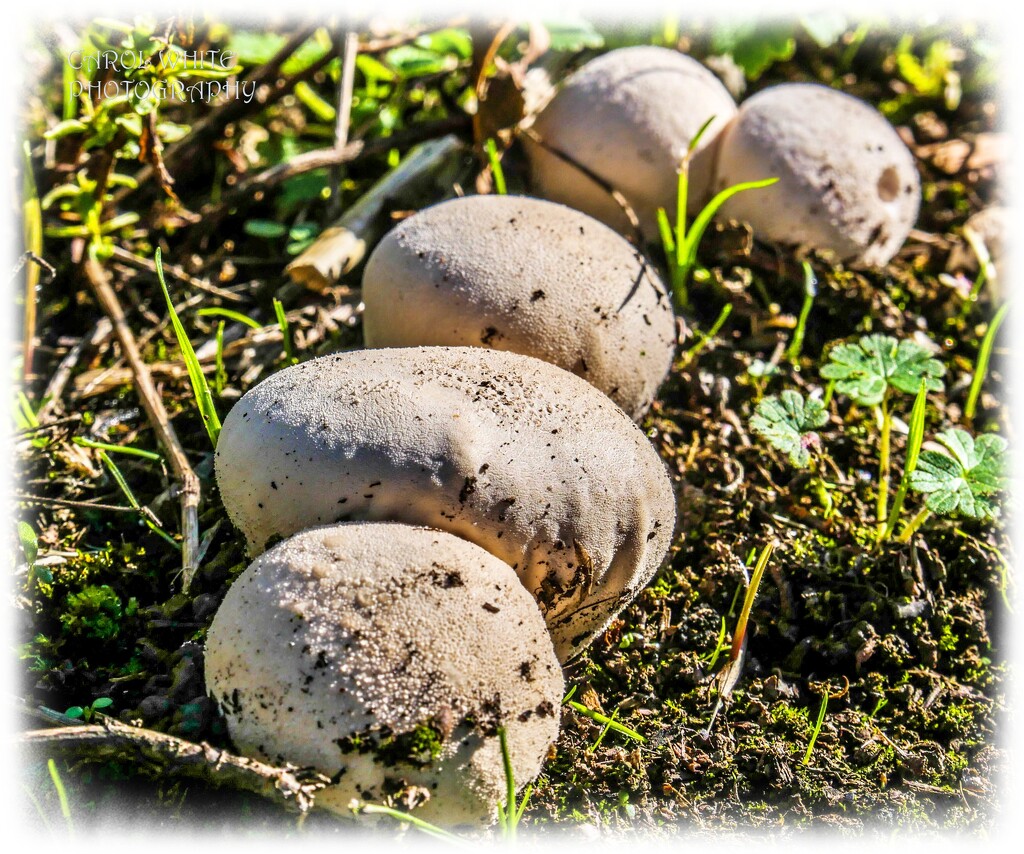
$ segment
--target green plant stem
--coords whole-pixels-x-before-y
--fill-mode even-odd
[[[768,562],[774,550],[775,542],[769,542],[762,550],[756,565],[749,585],[746,592],[741,612],[736,624],[731,648],[730,661],[736,661],[741,653],[746,633],[746,628],[755,598]]]
[[[684,355],[684,364],[689,363],[707,344],[712,339],[718,334],[731,314],[733,307],[731,303],[727,303],[723,308],[715,322],[711,328],[707,333],[698,333],[699,339],[692,347],[688,349]]]
[[[182,546],[157,524],[153,520],[151,511],[143,508],[134,495],[123,475],[104,450],[99,450],[99,457],[112,476],[133,509],[139,513],[147,527],[170,544],[176,549],[180,550]]]
[[[282,302],[275,297],[273,300],[274,311],[277,318],[279,327],[282,333],[286,361],[290,364],[294,364],[296,360],[293,353],[293,349],[289,325]]]
[[[158,453],[128,446],[122,446],[95,441],[84,437],[74,437],[72,440],[74,444],[108,452],[119,453],[138,457],[156,462],[162,461],[162,456]]]
[[[803,761],[802,765],[808,765],[810,761],[814,746],[821,729],[825,717],[829,696],[827,690],[823,695],[816,722],[811,735]]]
[[[908,491],[911,474],[915,471],[923,440],[927,390],[926,383],[922,381],[913,407],[907,444],[906,458],[900,484],[885,526],[878,539],[878,543],[888,540],[894,531]]]
[[[925,504],[911,520],[903,530],[897,540],[902,543],[909,542],[913,535],[930,516],[931,512]]]
[[[218,322],[215,339],[216,345],[214,387],[214,391],[218,396],[222,395],[226,382],[226,372],[223,358],[225,321],[222,320]]]
[[[488,138],[485,144],[485,148],[494,181],[495,190],[498,195],[507,195],[507,187],[503,170],[497,150],[495,142],[493,138]]]
[[[69,832],[74,833],[74,826],[67,794],[54,760],[50,758],[47,763],[48,772],[57,794],[62,815],[67,825]]]
[[[598,723],[606,725],[617,732],[640,742],[644,742],[647,740],[642,735],[605,715],[590,709],[582,704],[575,701],[568,700],[564,702],[578,712]]]
[[[506,837],[510,840],[515,839],[516,827],[514,819],[516,812],[516,790],[514,772],[509,749],[505,727],[498,727],[498,731],[506,785],[506,798],[503,811],[499,805],[499,814],[504,813],[506,819],[504,828]]]
[[[879,406],[882,420],[879,454],[879,480],[877,501],[876,505],[879,535],[884,529],[888,515],[888,495],[890,483],[890,454],[892,418],[889,406],[887,390]]]
[[[789,361],[796,364],[803,346],[808,318],[817,294],[816,279],[811,265],[805,259],[802,263],[804,274],[804,298],[799,317],[789,346],[786,352],[786,356]]]
[[[383,805],[371,804],[364,804],[358,807],[358,812],[386,815],[399,821],[410,824],[428,835],[450,842],[465,843],[461,838],[416,816]]]
[[[996,334],[1005,317],[1009,303],[1004,303],[996,313],[991,322],[981,344],[975,366],[971,385],[964,411],[964,416],[967,421],[972,421],[975,416],[977,404],[987,373]]]
[[[221,317],[242,323],[256,330],[262,329],[262,325],[257,321],[237,311],[220,307],[208,307],[197,310],[198,316],[206,317],[208,316]]]

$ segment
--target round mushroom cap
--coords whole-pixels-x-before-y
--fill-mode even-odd
[[[381,801],[398,786],[423,788],[430,797],[415,813],[431,821],[452,825],[490,820],[506,786],[497,727],[504,727],[518,785],[534,780],[558,731],[563,678],[542,616],[510,567],[478,547],[444,532],[395,524],[365,523],[312,528],[285,540],[254,561],[231,586],[208,631],[205,655],[206,686],[223,711],[232,740],[242,753],[276,763],[312,767],[337,781],[317,795],[316,804],[347,814],[350,800]]]
[[[672,364],[676,334],[671,299],[654,269],[632,245],[608,227],[575,209],[533,198],[509,196],[471,196],[443,202],[406,219],[388,234],[371,255],[363,277],[364,335],[368,348],[431,345],[481,346],[535,356],[581,376],[605,393],[637,420],[645,413]]]
[[[689,196],[691,210],[701,207],[712,183],[718,133],[736,113],[735,101],[716,76],[692,57],[656,45],[614,49],[590,61],[568,77],[560,90],[536,117],[533,129],[545,145],[527,139],[525,147],[530,160],[533,189],[540,195],[583,211],[625,234],[632,232],[628,219],[606,187],[551,150],[562,153],[620,193],[637,215],[645,240],[658,241],[657,209],[662,206],[674,222],[677,200],[677,170],[693,138],[708,119],[715,117],[699,142],[689,168]]]
[[[665,557],[672,538],[676,509],[667,469],[644,434],[617,405],[581,378],[533,357],[485,349],[436,347],[361,350],[320,357],[279,371],[246,393],[225,418],[216,453],[216,475],[223,503],[232,521],[245,534],[252,554],[263,550],[270,538],[341,520],[396,521],[442,529],[479,545],[511,566],[544,612],[559,658],[564,661],[591,640],[648,582]]]
[[[913,155],[883,115],[870,105],[850,95],[819,84],[800,83],[771,86],[743,102],[736,117],[720,136],[716,183],[718,190],[743,182],[778,176],[777,185],[736,194],[722,207],[720,216],[748,222],[757,238],[833,252],[837,260],[867,266],[884,266],[902,245],[917,218],[920,201],[920,182]]]

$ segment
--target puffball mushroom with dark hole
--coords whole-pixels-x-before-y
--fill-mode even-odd
[[[370,257],[363,277],[364,337],[368,348],[429,345],[482,346],[535,356],[581,376],[609,396],[636,420],[642,417],[671,366],[677,339],[671,299],[656,272],[638,251],[616,232],[577,210],[538,199],[510,196],[471,196],[443,202],[407,218],[384,238]]]
[[[720,189],[748,181],[778,176],[779,182],[770,187],[733,196],[722,208],[718,217],[748,222],[757,238],[833,252],[836,260],[866,266],[884,266],[900,248],[917,218],[920,201],[920,182],[913,155],[884,116],[872,106],[848,94],[817,84],[797,83],[772,86],[746,100],[720,138],[716,185]]]
[[[670,478],[653,445],[622,409],[581,378],[536,358],[486,349],[432,347],[353,351],[316,358],[273,374],[242,397],[225,418],[216,453],[216,477],[228,516],[246,536],[251,553],[261,552],[271,538],[342,520],[394,521],[442,529],[480,546],[510,565],[541,606],[562,662],[581,649],[645,586],[663,561],[672,539],[676,510]]]
[[[658,241],[657,209],[662,206],[674,222],[677,202],[677,170],[692,140],[708,119],[715,118],[697,145],[689,170],[689,198],[692,211],[705,203],[713,177],[718,135],[737,111],[733,97],[713,73],[691,57],[666,48],[650,45],[615,49],[592,60],[570,75],[556,95],[537,115],[532,129],[546,145],[525,138],[524,144],[530,161],[533,190],[540,196],[582,210],[627,235],[632,231],[626,214],[604,186],[554,152],[561,152],[622,194],[637,215],[645,240]]]
[[[418,787],[430,796],[414,813],[437,824],[454,825],[491,820],[506,786],[497,727],[504,728],[518,786],[535,778],[557,733],[564,679],[542,616],[510,567],[479,547],[444,532],[398,524],[352,523],[308,529],[283,541],[255,560],[232,584],[208,631],[205,656],[206,685],[224,714],[232,740],[242,753],[276,763],[316,768],[335,782],[317,795],[316,804],[345,814],[352,798],[380,802],[399,787]]]

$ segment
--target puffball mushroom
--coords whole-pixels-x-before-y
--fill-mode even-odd
[[[208,631],[205,658],[206,685],[224,714],[232,740],[241,752],[273,762],[314,768],[336,781],[317,795],[316,804],[347,814],[352,798],[378,802],[400,787],[421,787],[430,797],[415,813],[448,826],[491,819],[506,786],[497,727],[504,727],[518,785],[534,780],[558,731],[563,679],[543,618],[511,568],[479,547],[444,532],[395,524],[348,524],[308,529],[278,544],[253,562],[231,586]]]
[[[623,233],[632,231],[625,213],[606,188],[550,149],[563,153],[621,193],[637,215],[646,241],[658,241],[657,208],[664,207],[674,222],[677,196],[677,171],[692,139],[709,118],[716,117],[698,143],[689,171],[689,198],[694,208],[702,204],[711,185],[718,133],[737,112],[732,96],[714,74],[690,56],[652,45],[615,49],[588,62],[569,77],[551,101],[538,114],[532,128],[546,145],[525,139],[534,190],[539,195],[584,211]]]
[[[540,604],[562,662],[586,645],[651,578],[669,549],[676,514],[671,481],[655,449],[626,413],[586,381],[553,365],[528,356],[485,349],[425,347],[353,351],[315,358],[275,373],[245,394],[225,418],[216,453],[216,476],[225,508],[255,554],[273,537],[340,520],[382,520],[429,526],[450,532],[480,546],[510,565]]]
[[[579,211],[539,199],[509,196],[471,196],[436,204],[405,220],[385,237],[370,257],[363,277],[364,337],[368,348],[428,345],[482,346],[535,356],[581,376],[607,394],[636,420],[646,411],[673,362],[676,334],[670,295],[656,273],[634,247],[608,227]]]
[[[748,222],[758,238],[834,252],[837,260],[868,266],[884,266],[902,245],[917,217],[920,201],[920,181],[913,156],[886,118],[870,105],[850,95],[819,84],[780,84],[759,92],[741,104],[738,114],[720,136],[716,183],[717,190],[751,180],[778,177],[779,182],[767,188],[736,194],[721,209],[720,216]]]

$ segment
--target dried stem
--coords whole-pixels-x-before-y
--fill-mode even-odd
[[[123,354],[131,368],[137,393],[160,442],[166,450],[173,473],[178,481],[181,512],[183,587],[187,590],[197,567],[196,558],[199,538],[198,509],[201,491],[199,479],[191,467],[174,430],[160,396],[154,384],[148,367],[142,357],[116,294],[111,286],[108,273],[100,263],[88,256],[83,264],[84,273],[101,307],[112,323]]]
[[[202,210],[203,232],[209,234],[230,211],[244,208],[263,198],[270,189],[292,178],[319,168],[330,168],[384,153],[394,148],[403,149],[420,142],[464,129],[470,120],[468,116],[460,114],[435,122],[415,124],[403,131],[369,141],[354,140],[341,149],[331,148],[319,149],[298,155],[287,162],[276,165],[250,177],[224,196],[219,204],[208,206]]]
[[[314,771],[293,766],[276,767],[249,758],[236,756],[205,743],[197,744],[166,734],[121,723],[104,716],[100,724],[66,726],[28,731],[21,735],[22,745],[40,747],[50,753],[63,752],[88,761],[100,762],[112,759],[134,763],[159,774],[194,778],[214,786],[252,792],[291,809],[306,812],[312,808],[316,793],[330,783],[328,778]]]

